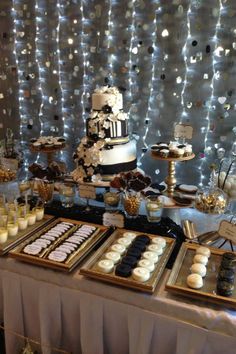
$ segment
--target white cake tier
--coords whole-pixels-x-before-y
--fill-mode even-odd
[[[103,107],[107,105],[111,107],[114,113],[115,110],[116,111],[123,109],[123,97],[121,93],[115,93],[117,94],[109,93],[93,93],[92,96],[92,109],[95,110],[102,110],[102,106]]]
[[[102,150],[100,153],[101,160],[99,166],[101,176],[113,175],[122,172],[130,171],[136,169],[137,165],[136,152],[136,141],[132,140],[124,144],[118,145],[113,145],[113,148],[108,150],[104,148]]]

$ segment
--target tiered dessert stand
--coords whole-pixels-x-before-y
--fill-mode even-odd
[[[164,158],[159,156],[154,152],[152,150],[151,155],[153,159],[163,161],[167,161],[168,163],[168,174],[165,180],[167,187],[166,193],[169,198],[173,197],[177,181],[176,176],[176,171],[175,166],[177,162],[182,162],[192,160],[195,156],[195,154],[192,154],[189,156],[179,158],[171,157]],[[180,218],[179,209],[183,207],[184,206],[180,206],[174,205],[176,206],[166,208],[164,209],[163,216],[168,216],[178,224],[180,224]]]
[[[30,149],[31,151],[35,153],[42,153],[46,154],[48,167],[54,160],[55,162],[55,158],[54,157],[56,152],[63,150],[65,147],[65,145],[61,146],[56,146],[49,148],[36,148],[32,145],[31,144]]]

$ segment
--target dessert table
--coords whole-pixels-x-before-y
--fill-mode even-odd
[[[165,284],[170,272],[169,268],[165,270],[155,292],[151,295],[88,279],[79,274],[79,267],[69,274],[19,262],[14,259],[6,257],[0,257],[0,319],[4,321],[5,331],[6,353],[11,354],[19,352],[26,343],[19,335],[25,336],[41,343],[41,347],[31,344],[34,349],[44,354],[57,353],[110,354],[200,354],[235,353],[236,341],[236,310],[229,309],[219,306],[171,294],[165,291]],[[183,211],[183,217],[194,220],[192,210]],[[60,211],[57,206],[54,210],[54,215],[60,216]],[[140,228],[139,222],[143,222],[142,218],[136,221],[136,227]],[[94,218],[101,216],[97,213]],[[143,230],[147,227],[143,223]]]

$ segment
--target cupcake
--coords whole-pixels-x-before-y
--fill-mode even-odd
[[[176,152],[178,158],[180,158],[184,156],[184,149],[178,148],[178,150]]]
[[[193,155],[192,154],[192,145],[191,144],[187,144],[185,148],[184,149],[184,155],[185,157]]]
[[[159,151],[159,156],[163,158],[167,158],[169,155],[169,149],[162,149],[160,150]]]
[[[175,146],[172,147],[172,145],[169,149],[169,156],[171,157],[178,158],[179,156],[179,149]]]

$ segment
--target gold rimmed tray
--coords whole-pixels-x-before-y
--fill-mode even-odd
[[[21,244],[9,253],[10,256],[19,260],[38,265],[58,270],[69,272],[75,268],[99,242],[109,234],[110,229],[101,225],[99,225],[63,218],[57,218],[51,223],[36,233],[25,242]],[[64,262],[59,262],[48,259],[48,254],[52,251],[57,247],[63,242],[77,229],[83,225],[91,225],[96,227],[93,233],[76,251],[71,253]],[[35,256],[24,253],[25,246],[31,243],[44,234],[48,231],[59,222],[68,222],[73,224],[73,227],[62,235],[55,241],[40,253],[39,255]]]
[[[56,217],[48,215],[44,215],[44,217],[42,220],[38,221],[33,225],[32,226],[28,226],[27,229],[23,230],[19,230],[17,236],[13,237],[8,237],[7,241],[5,243],[1,244],[0,245],[0,256],[2,256],[6,254],[20,243],[31,236],[36,232],[37,232],[50,223]]]
[[[207,301],[218,304],[223,305],[230,307],[236,308],[236,279],[235,277],[234,290],[232,296],[228,297],[221,296],[216,294],[217,277],[222,257],[222,255],[225,251],[209,247],[211,254],[207,266],[207,273],[205,278],[203,278],[203,287],[200,289],[193,289],[189,288],[186,281],[187,277],[190,273],[190,268],[193,263],[193,258],[199,245],[191,244],[187,243],[183,243],[181,247],[170,275],[166,285],[166,290],[176,294],[181,295],[187,296],[194,299]]]
[[[124,232],[128,231],[123,229],[116,229],[113,233],[109,238],[96,252],[86,263],[80,270],[80,273],[86,276],[99,280],[117,285],[150,293],[153,293],[164,270],[167,262],[172,252],[176,240],[167,237],[159,236],[166,240],[166,246],[163,253],[159,258],[155,268],[150,277],[148,281],[144,282],[140,282],[135,280],[130,277],[126,278],[115,275],[115,271],[108,273],[104,273],[99,270],[97,266],[98,261],[104,258],[104,254],[108,251],[112,244],[114,244],[116,240],[122,236]],[[130,231],[138,236],[139,235],[146,235],[152,238],[156,237],[159,235],[146,234],[148,233]]]

